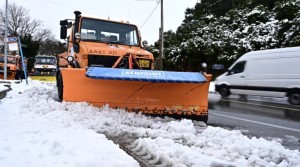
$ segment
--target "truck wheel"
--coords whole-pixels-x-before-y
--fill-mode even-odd
[[[63,99],[63,81],[61,73],[58,74],[57,83],[57,87],[59,100],[60,101],[64,100]]]
[[[207,123],[208,119],[208,115],[204,116],[202,116],[202,119],[204,123]]]
[[[295,105],[300,105],[300,91],[291,91],[293,92],[289,93],[288,98],[289,103]]]
[[[230,91],[228,87],[226,86],[221,86],[219,93],[222,97],[228,97],[230,95]]]
[[[58,82],[58,78],[60,74],[60,72],[57,72],[56,75],[56,87],[60,86],[59,85]]]
[[[198,121],[203,121],[201,122],[207,123],[208,119],[208,115],[203,115],[199,116],[197,115],[193,115],[192,118],[188,117],[190,119]]]

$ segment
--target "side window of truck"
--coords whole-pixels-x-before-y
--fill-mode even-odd
[[[228,71],[228,75],[237,74],[238,73],[242,73],[243,72],[245,67],[246,61],[240,61],[242,62],[238,62],[232,69]]]

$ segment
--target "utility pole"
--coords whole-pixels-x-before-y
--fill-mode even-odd
[[[164,30],[163,26],[164,27],[163,11],[163,0],[160,0],[161,6],[161,26],[159,30],[159,37],[160,43],[159,47],[158,66],[159,70],[163,70],[163,63],[162,59],[164,56],[164,39],[163,34]]]
[[[161,1],[161,20],[160,35],[160,45],[159,50],[160,48],[159,55],[159,70],[163,70],[163,64],[162,59],[164,56],[164,39],[163,35],[164,29],[163,30],[164,25],[163,14],[163,0],[159,0]]]
[[[7,52],[8,48],[7,46],[7,42],[4,42],[5,47],[4,60],[4,80],[8,79],[7,78]],[[7,27],[8,21],[7,17],[8,9],[8,0],[6,0],[6,7],[5,22],[5,39],[7,39],[8,33]]]

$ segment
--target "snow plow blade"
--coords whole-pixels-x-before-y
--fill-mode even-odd
[[[65,101],[80,102],[87,102],[97,106],[101,106],[107,104],[113,108],[122,108],[128,111],[139,112],[146,114],[150,114],[176,116],[182,117],[184,115],[190,118],[195,117],[197,120],[200,117],[207,120],[208,110],[208,92],[211,75],[204,76],[202,73],[186,72],[172,72],[164,71],[142,70],[135,70],[111,68],[90,67],[87,71],[84,69],[66,68],[61,70],[63,89],[62,99]]]

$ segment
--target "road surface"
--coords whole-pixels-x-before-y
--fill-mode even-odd
[[[239,97],[221,98],[216,94],[211,94],[209,97],[209,118],[208,125],[217,126],[229,129],[241,130],[244,134],[250,137],[263,137],[271,140],[275,139],[282,142],[283,145],[290,149],[296,149],[300,150],[300,106],[291,105],[285,102],[285,100],[256,98],[257,97],[251,97],[247,99],[244,97]]]

